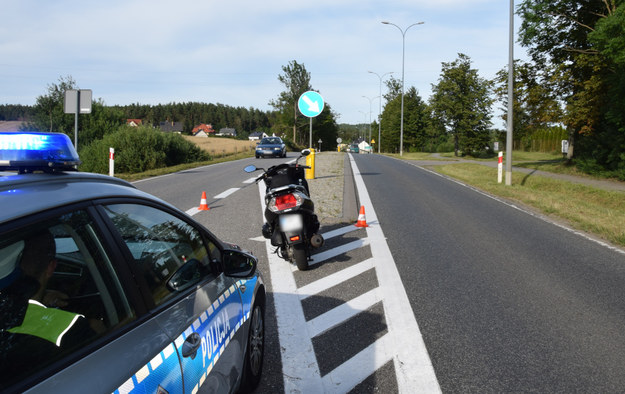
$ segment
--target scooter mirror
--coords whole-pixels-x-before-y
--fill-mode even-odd
[[[309,149],[305,149],[301,151],[301,155],[303,156],[307,156],[312,152]]]
[[[250,165],[244,168],[245,173],[246,172],[249,173],[256,171],[257,169],[254,165]]]

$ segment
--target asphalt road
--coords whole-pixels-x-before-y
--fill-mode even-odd
[[[381,227],[404,287],[414,314],[442,392],[622,392],[625,385],[625,331],[625,255],[501,201],[406,162],[376,155],[353,155],[378,221],[370,225]],[[271,273],[265,241],[259,239],[262,220],[258,185],[245,182],[252,177],[241,170],[250,163],[269,166],[280,159],[246,160],[200,168],[136,183],[137,187],[157,195],[184,210],[188,210],[221,239],[238,243],[258,256],[269,292],[264,373],[258,392],[285,392],[285,375],[278,335],[279,318],[275,316]],[[376,243],[362,229],[328,242],[323,253],[362,240],[363,246],[332,258],[309,271],[292,273],[308,327],[328,311],[379,287],[380,277],[365,267],[361,274],[304,300],[301,292],[344,269],[376,263],[370,244]],[[384,304],[376,303],[354,318],[311,340],[317,367],[323,381],[339,376],[338,371],[354,372],[358,354],[367,354],[367,346],[390,332],[386,310],[394,305],[392,299],[384,299]],[[394,379],[399,364],[387,361],[352,392],[396,392],[398,385]],[[211,211],[192,212],[199,204],[202,191],[206,191]]]
[[[622,392],[625,384],[625,255],[512,206],[484,195],[462,185],[405,162],[377,155],[354,155],[406,290],[443,392]]]

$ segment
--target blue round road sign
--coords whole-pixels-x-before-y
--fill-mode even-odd
[[[324,107],[324,102],[322,97],[319,93],[312,91],[307,91],[301,95],[298,101],[298,107],[301,113],[305,116],[310,118],[318,116],[322,111]]]

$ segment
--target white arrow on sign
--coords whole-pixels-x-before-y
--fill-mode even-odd
[[[306,103],[309,107],[309,111],[317,113],[320,112],[318,102],[316,101],[313,102],[308,96],[305,95],[301,97]]]

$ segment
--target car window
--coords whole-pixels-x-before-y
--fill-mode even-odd
[[[43,370],[52,363],[83,348],[102,336],[134,320],[135,314],[125,296],[110,259],[105,252],[90,216],[84,211],[76,211],[48,220],[0,234],[0,390]]]
[[[151,293],[155,305],[159,305],[173,297],[179,292],[206,279],[214,278],[220,272],[216,259],[212,259],[199,231],[190,224],[164,211],[148,206],[133,204],[117,204],[107,205],[104,209],[125,242],[134,260],[134,270],[139,273],[139,279],[142,283]]]

